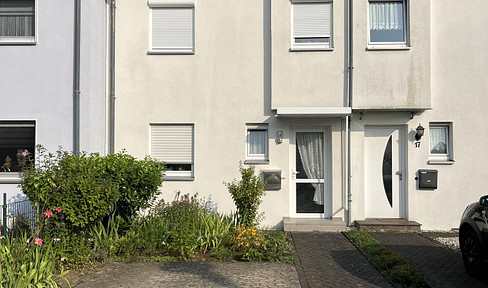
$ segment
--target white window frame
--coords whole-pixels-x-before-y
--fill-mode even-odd
[[[194,0],[148,0],[148,5],[150,9],[149,26],[149,47],[148,54],[195,54],[195,17]],[[155,12],[159,10],[160,11],[166,10],[166,12],[170,12],[171,10],[176,11],[182,12],[185,16],[191,11],[191,45],[178,47],[170,46],[156,46],[153,42],[154,39],[153,22]]]
[[[34,2],[34,36],[21,36],[15,37],[1,36],[0,34],[0,45],[34,45],[37,43],[38,31],[38,0],[33,0]]]
[[[367,19],[367,23],[368,49],[372,50],[379,49],[386,49],[393,50],[397,49],[404,50],[408,50],[410,47],[410,21],[409,4],[410,0],[368,0]],[[403,41],[393,42],[375,42],[371,41],[370,24],[371,26],[370,17],[370,4],[376,2],[401,2],[403,5],[403,23],[404,27],[403,36]]]
[[[191,170],[175,171],[171,171],[165,170],[164,180],[190,181],[194,180],[194,169],[195,129],[194,124],[178,123],[150,123],[150,155],[156,159],[162,161],[167,166],[168,164],[185,165],[191,165]],[[178,152],[173,154],[172,150],[164,147],[164,143],[180,148]],[[167,139],[162,139],[163,141],[158,141],[157,140],[165,135],[174,139],[174,143],[168,143]],[[164,156],[171,154],[171,160]],[[175,130],[179,135],[174,134]]]
[[[453,151],[453,122],[430,122],[429,125],[429,164],[454,164]],[[447,134],[446,141],[447,141],[446,145],[447,153],[443,154],[435,153],[431,153],[432,147],[431,134],[430,134],[433,129],[444,129]]]
[[[35,153],[35,148],[37,141],[37,126],[35,120],[0,120],[0,127],[17,128],[34,128],[34,146],[32,151],[28,151],[29,153]],[[5,159],[2,155],[3,159],[0,159],[1,163],[0,164],[1,168],[0,177],[0,184],[16,184],[20,183],[20,172],[14,172],[4,171],[3,166]],[[14,155],[9,155],[13,162],[15,162]],[[36,154],[32,154],[30,155],[32,156]]]
[[[269,164],[269,133],[267,124],[246,124],[246,157],[245,164]],[[260,131],[265,133],[264,148],[263,146],[264,153],[260,154],[253,154],[249,151],[251,151],[251,143],[250,138],[253,131]]]
[[[333,50],[333,0],[292,0],[291,3],[291,47],[290,51],[326,51]],[[298,5],[310,5],[313,4],[319,4],[330,5],[330,13],[329,34],[325,30],[324,34],[317,37],[317,35],[303,36],[299,36],[295,35],[295,10]],[[305,39],[307,38],[324,38],[328,39],[328,42],[322,43],[297,43],[296,39]]]

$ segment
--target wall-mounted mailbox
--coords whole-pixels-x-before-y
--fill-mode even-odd
[[[263,173],[264,180],[266,181],[265,190],[280,190],[281,188],[281,170],[264,170]]]
[[[438,170],[419,169],[418,173],[419,179],[419,189],[437,189]]]

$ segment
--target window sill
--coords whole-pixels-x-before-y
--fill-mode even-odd
[[[165,176],[162,178],[166,181],[194,181],[194,177],[188,176]]]
[[[388,50],[404,50],[406,51],[410,50],[411,47],[403,45],[368,45],[366,49],[368,51]]]
[[[15,172],[0,172],[0,184],[19,184],[21,183],[20,174],[21,173]]]
[[[300,47],[289,48],[289,52],[309,52],[326,51],[332,51],[335,49],[333,48],[318,48],[320,47],[315,48],[309,47],[311,48],[304,47],[298,48]]]
[[[20,39],[15,39],[17,40],[10,39],[0,38],[0,45],[13,45],[11,46],[20,45],[31,45],[33,46],[37,44],[37,42],[36,40]]]
[[[151,50],[147,52],[147,55],[194,55],[195,53],[195,51],[191,51],[173,50],[163,50],[165,51],[157,50]]]
[[[427,164],[430,165],[451,165],[455,164],[455,161],[453,160],[428,160]]]
[[[266,165],[270,163],[269,160],[246,160],[245,159],[244,164],[257,165]]]

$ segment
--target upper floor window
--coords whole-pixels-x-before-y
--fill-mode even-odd
[[[430,141],[430,160],[451,161],[453,160],[452,145],[452,123],[430,123],[429,127]]]
[[[165,177],[166,180],[193,180],[194,176],[194,128],[193,124],[151,124],[150,140],[151,146],[150,156],[165,162],[166,166]]]
[[[296,1],[292,3],[293,26],[292,31],[292,50],[318,50],[327,49],[332,47],[332,2],[308,2]]]
[[[369,3],[369,45],[382,45],[407,46],[408,37],[407,0],[382,1],[370,0]]]
[[[33,158],[35,147],[35,121],[0,121],[0,155],[1,167],[0,172],[20,172],[24,166],[28,164],[27,161]]]
[[[17,43],[23,44],[34,43],[35,41],[35,35],[36,31],[35,26],[35,0],[0,0],[0,44]]]
[[[151,37],[150,52],[157,53],[165,53],[190,54],[194,53],[194,0],[188,0],[180,1],[172,0],[149,0],[148,2],[151,9]]]

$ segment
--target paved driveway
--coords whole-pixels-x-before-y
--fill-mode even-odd
[[[394,287],[387,279],[382,271],[378,271],[341,233],[309,232],[291,232],[290,237],[295,248],[296,267],[281,263],[213,262],[139,263],[111,263],[84,276],[73,287],[81,288],[150,287],[291,287]],[[373,236],[389,248],[401,255],[423,275],[432,287],[488,287],[488,277],[477,279],[471,278],[465,273],[459,252],[444,247],[418,234],[382,233],[373,233]]]

